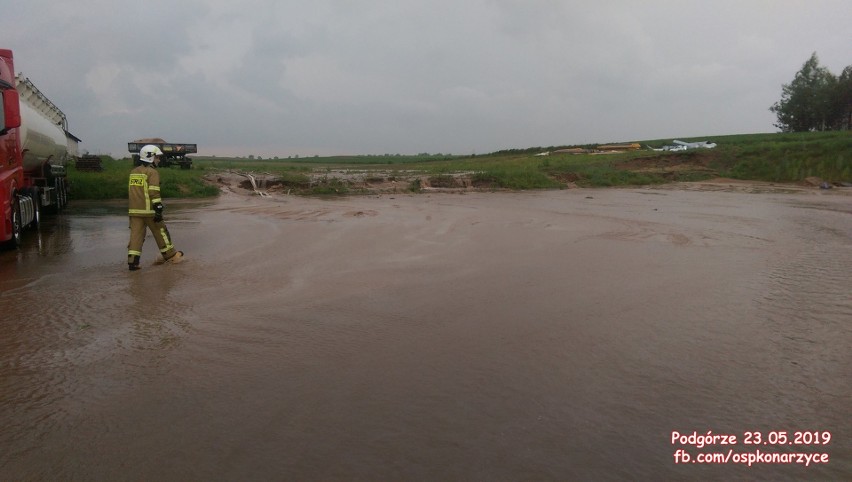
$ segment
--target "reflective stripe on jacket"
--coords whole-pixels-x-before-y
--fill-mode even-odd
[[[161,202],[161,198],[159,182],[159,173],[153,168],[146,165],[142,165],[132,169],[129,179],[128,191],[129,203],[129,216],[153,216],[155,213],[153,205]]]

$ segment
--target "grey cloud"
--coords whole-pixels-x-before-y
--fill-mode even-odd
[[[830,70],[838,72],[849,63],[845,23],[852,15],[852,3],[830,0],[805,3],[784,0],[767,4],[721,1],[708,8],[706,2],[588,2],[553,0],[473,0],[469,2],[402,0],[397,2],[321,0],[310,2],[261,0],[141,2],[94,0],[60,3],[32,0],[0,19],[0,26],[20,68],[68,114],[72,129],[88,150],[124,155],[124,143],[135,137],[155,135],[225,151],[284,156],[297,153],[484,152],[505,148],[678,136],[710,135],[774,131],[768,108],[805,59],[815,50]],[[55,34],[45,42],[43,31]]]

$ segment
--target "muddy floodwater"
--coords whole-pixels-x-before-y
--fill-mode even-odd
[[[66,214],[46,220],[19,251],[0,254],[0,480],[554,480],[793,479],[848,480],[852,472],[852,196],[829,193],[741,193],[638,188],[507,193],[389,195],[328,200],[283,196],[262,198],[229,193],[207,202],[168,201],[166,218],[176,243],[189,260],[176,266],[152,266],[157,246],[147,237],[141,271],[126,271],[127,222],[123,203],[75,203]],[[735,463],[758,451],[793,457],[791,463]],[[706,434],[736,436],[735,445],[689,443]],[[729,457],[727,463],[692,463],[714,451]]]

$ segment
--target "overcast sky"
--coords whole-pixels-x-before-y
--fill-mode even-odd
[[[1,46],[14,50],[17,71],[28,77],[67,114],[71,132],[82,139],[82,150],[124,157],[128,140],[160,136],[168,141],[197,143],[202,154],[279,156],[348,154],[483,153],[512,148],[777,131],[769,109],[812,52],[817,51],[821,64],[837,75],[852,62],[852,3],[848,0],[685,1],[633,0],[196,0],[31,0],[9,4],[0,18]]]

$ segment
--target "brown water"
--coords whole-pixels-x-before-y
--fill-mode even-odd
[[[211,203],[170,203],[167,216],[172,234],[190,260],[178,266],[148,266],[136,273],[126,271],[127,222],[120,205],[75,204],[70,212],[45,223],[20,252],[0,253],[0,480],[518,480],[748,478],[783,479],[847,479],[852,473],[852,197],[630,189],[502,194],[446,194],[334,200],[246,198],[231,194]],[[831,462],[819,465],[675,465],[673,455],[679,447],[670,442],[674,431],[742,435],[747,431],[831,431],[833,440],[827,446],[735,446],[736,451],[828,452]],[[142,263],[152,263],[156,245],[148,238]]]

